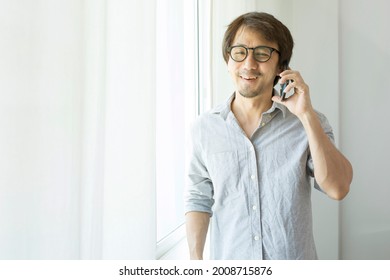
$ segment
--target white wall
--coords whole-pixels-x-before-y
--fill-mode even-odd
[[[388,121],[390,117],[390,111],[388,107],[390,100],[389,76],[390,54],[390,37],[389,33],[390,19],[388,12],[390,8],[390,2],[383,0],[368,1],[342,0],[340,4],[340,96],[341,144],[344,152],[349,156],[354,168],[354,179],[350,194],[341,207],[341,258],[346,259],[390,259],[390,183],[388,178],[390,131]]]

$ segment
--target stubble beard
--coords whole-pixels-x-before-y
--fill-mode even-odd
[[[239,90],[238,92],[242,97],[247,98],[253,98],[258,96],[259,94],[260,96],[260,92],[258,91],[245,91]]]
[[[256,88],[254,89],[249,87],[245,87],[237,90],[240,95],[245,98],[254,98],[263,94],[264,90],[264,88],[262,87]]]

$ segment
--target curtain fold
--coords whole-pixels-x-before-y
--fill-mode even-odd
[[[104,173],[103,234],[102,252],[105,259],[119,258],[128,259],[155,259],[156,234],[155,205],[155,102],[155,16],[156,4],[154,0],[142,1],[133,1],[115,0],[107,2],[107,50],[105,116],[105,138]]]
[[[0,134],[0,259],[154,259],[156,242],[155,213],[155,1],[95,0],[63,0],[59,1],[37,0],[33,5],[27,0],[2,1],[0,12],[2,39],[0,43]]]

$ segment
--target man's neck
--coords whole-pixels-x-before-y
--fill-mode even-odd
[[[231,109],[237,120],[239,124],[244,131],[248,138],[252,138],[251,137],[258,127],[261,121],[261,117],[263,113],[269,110],[272,106],[272,102],[271,97],[272,97],[272,93],[265,95],[260,95],[256,97],[251,98],[247,98],[242,96],[236,92],[235,97],[231,105]]]
[[[234,113],[236,117],[248,121],[253,120],[253,121],[257,120],[258,121],[262,114],[267,111],[272,107],[272,103],[271,96],[272,98],[272,93],[265,95],[261,95],[251,98],[247,98],[243,96],[236,92],[235,97],[231,105],[232,112]]]

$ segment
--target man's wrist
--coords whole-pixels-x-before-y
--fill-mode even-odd
[[[203,256],[200,254],[190,254],[190,260],[203,260]]]
[[[298,117],[299,118],[303,125],[308,124],[313,120],[317,118],[317,116],[314,110],[314,109],[310,108],[312,109],[310,109],[303,113],[296,117]]]

